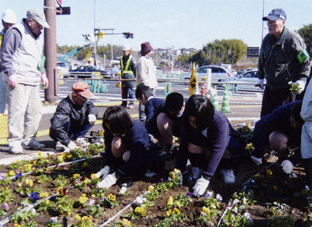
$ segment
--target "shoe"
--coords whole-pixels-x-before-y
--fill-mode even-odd
[[[77,146],[86,147],[90,145],[90,143],[84,138],[78,138],[74,141]]]
[[[23,148],[20,141],[16,141],[9,143],[9,152],[13,154],[19,154],[23,153]]]
[[[129,104],[128,109],[133,109],[134,107],[134,105],[130,105]]]
[[[68,148],[59,141],[57,141],[55,148],[56,151],[59,152],[65,152]]]
[[[22,145],[24,149],[37,150],[43,149],[45,146],[44,144],[40,143],[36,140],[36,137],[33,137],[29,143],[26,145],[23,141]]]
[[[124,183],[120,185],[121,188],[119,192],[120,194],[124,194],[124,193],[132,188],[134,184],[133,181],[129,181],[129,182]]]
[[[235,178],[234,171],[231,169],[222,169],[220,172],[221,176],[222,175],[224,183],[226,184],[230,184],[235,183]]]
[[[149,170],[150,169],[148,169],[145,174],[144,176],[150,178],[156,175],[157,175],[157,173]]]

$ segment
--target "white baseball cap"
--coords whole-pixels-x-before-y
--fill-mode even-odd
[[[124,45],[122,50],[124,51],[129,50],[130,52],[130,46],[128,45]]]
[[[50,28],[50,27],[46,20],[45,16],[43,12],[35,9],[30,9],[32,10],[27,11],[27,19],[32,19],[36,21],[42,26],[46,28]]]
[[[8,9],[3,12],[5,13],[3,13],[1,18],[4,22],[14,24],[17,22],[16,16],[14,12],[10,9]]]

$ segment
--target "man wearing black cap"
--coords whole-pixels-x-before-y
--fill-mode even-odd
[[[42,55],[43,45],[43,38],[41,30],[44,28],[50,28],[42,11],[31,9],[21,23],[18,23],[11,27],[5,34],[1,50],[1,65],[2,77],[6,84],[8,92],[8,125],[9,135],[8,139],[9,145],[9,151],[12,153],[23,153],[23,148],[30,149],[40,149],[45,146],[38,142],[35,137],[38,129],[41,116],[41,105],[39,89],[41,81],[45,90],[48,86],[48,80],[45,73],[44,66],[44,61],[45,57]]]
[[[299,101],[292,102],[282,106],[280,106],[271,113],[267,115],[262,118],[257,122],[253,131],[253,136],[251,140],[255,149],[252,153],[251,158],[254,162],[254,163],[258,165],[262,164],[262,159],[268,144],[275,151],[281,156],[289,155],[289,151],[294,148],[294,155],[291,156],[284,161],[283,160],[282,167],[285,173],[290,174],[292,171],[295,165],[302,161],[301,154],[300,144],[301,140],[301,132],[304,122],[300,115],[302,104],[302,100],[297,100]]]
[[[299,94],[304,90],[306,81],[310,73],[311,61],[306,49],[306,45],[301,37],[296,33],[290,30],[285,27],[286,13],[281,9],[273,9],[263,20],[267,22],[269,32],[263,40],[260,53],[258,65],[259,85],[263,88],[263,79],[265,78],[267,82],[264,93],[262,103],[261,117],[262,117],[270,113],[279,106],[287,103],[290,98],[291,93],[290,89],[293,82],[299,86]]]

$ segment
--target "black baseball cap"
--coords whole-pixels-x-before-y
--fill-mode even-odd
[[[262,18],[263,21],[272,20],[270,21],[275,21],[279,19],[281,19],[285,21],[286,21],[286,13],[282,10],[284,9],[273,9],[268,15],[268,16]]]

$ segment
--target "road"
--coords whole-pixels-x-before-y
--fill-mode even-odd
[[[254,85],[238,85],[238,92],[233,92],[229,97],[229,105],[231,112],[225,114],[233,125],[240,124],[246,122],[253,122],[259,119],[260,113],[261,103],[263,90],[259,88],[254,87]],[[121,89],[116,86],[117,81],[103,81],[103,84],[107,85],[107,93],[95,93],[94,103],[97,107],[98,111],[98,120],[96,124],[92,129],[93,131],[102,130],[101,121],[104,112],[108,106],[117,105],[121,105]],[[42,107],[42,118],[40,122],[39,130],[37,135],[37,139],[45,144],[46,148],[42,152],[54,153],[54,144],[49,136],[50,120],[52,117],[56,107],[55,105],[51,105]],[[38,153],[35,151],[26,151],[21,155],[13,155],[8,152],[8,146],[6,140],[1,140],[0,145],[0,163],[9,163],[12,161],[20,159],[31,158]],[[65,78],[63,84],[59,86],[58,102],[59,101],[71,93],[71,87],[78,79]],[[181,92],[185,98],[189,97],[188,85],[184,83],[172,81],[171,91]],[[165,90],[165,82],[159,82],[159,86],[156,91],[156,96],[159,98],[164,98]],[[129,113],[134,119],[138,119],[138,102],[135,101],[135,109],[128,109]],[[223,87],[218,87],[217,90],[219,106],[221,110],[223,98]],[[44,101],[44,91],[40,91],[42,101]]]

